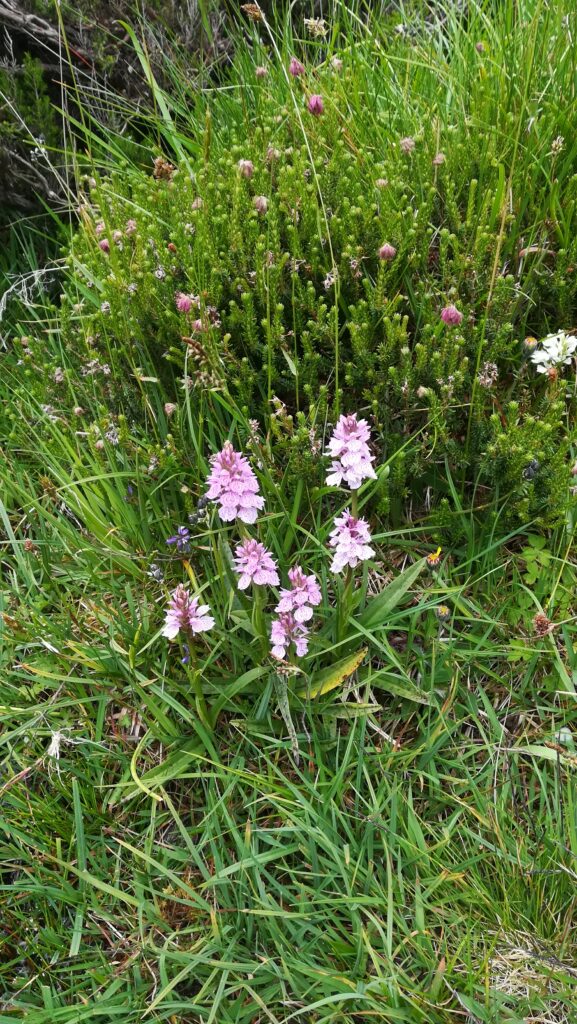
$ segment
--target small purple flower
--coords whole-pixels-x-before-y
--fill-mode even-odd
[[[204,205],[203,199],[201,197],[197,196],[193,201],[191,205],[191,210],[196,211],[202,209]]]
[[[175,303],[177,311],[181,313],[188,313],[196,304],[196,300],[194,296],[181,292],[177,292],[175,298]]]
[[[258,511],[264,507],[264,499],[258,494],[259,488],[257,479],[246,457],[236,451],[230,441],[226,441],[221,452],[211,458],[212,468],[207,482],[209,487],[206,497],[219,503],[219,513],[222,521],[231,521],[237,518],[250,525],[256,521]]]
[[[302,657],[308,652],[308,628],[297,621],[291,612],[280,613],[278,617],[272,621],[270,638],[272,645],[271,655],[278,660],[284,660],[290,644],[294,643],[297,656]]]
[[[322,96],[318,94],[314,94],[310,96],[307,107],[309,112],[310,113],[315,116],[319,116],[323,114],[324,110],[324,104]]]
[[[136,220],[130,219],[126,222],[125,229],[125,234],[129,237],[134,234],[137,230],[138,226]]]
[[[438,152],[433,159],[432,164],[436,167],[440,166],[444,164],[446,159],[444,152]]]
[[[242,590],[247,589],[251,584],[262,585],[278,586],[280,582],[275,561],[271,554],[263,544],[254,539],[246,538],[235,548],[235,570],[239,575],[238,587]]]
[[[399,141],[399,146],[402,152],[406,154],[409,154],[413,152],[415,148],[415,140],[411,137],[405,137]]]
[[[380,259],[384,261],[390,261],[394,259],[397,253],[397,251],[395,247],[388,243],[384,243],[379,249],[378,254]]]
[[[291,76],[295,77],[295,78],[305,74],[305,67],[297,58],[293,56],[290,61],[288,70]]]
[[[254,196],[253,205],[256,211],[260,214],[265,214],[268,209],[268,200],[266,196],[262,195]]]
[[[264,66],[260,65],[255,68],[255,73],[256,77],[260,79],[265,78],[268,74],[268,69]]]
[[[340,486],[343,478],[350,489],[355,490],[359,488],[364,479],[376,479],[376,474],[372,466],[375,457],[370,454],[368,445],[370,434],[369,426],[364,419],[358,420],[356,413],[347,416],[341,415],[329,443],[329,452],[333,459],[327,481],[328,486]]]
[[[254,169],[254,165],[252,161],[246,159],[242,159],[238,161],[238,168],[241,175],[247,179],[251,179],[253,177]]]
[[[296,621],[301,624],[310,620],[313,615],[313,608],[322,602],[321,591],[316,578],[313,574],[307,576],[299,565],[290,569],[288,574],[291,585],[290,589],[285,588],[281,590],[280,600],[275,610],[278,613],[292,612]]]
[[[96,235],[99,236],[104,233],[106,229],[106,225],[104,221],[100,219],[100,221],[96,223],[95,228]]]
[[[181,629],[186,634],[195,634],[210,630],[214,625],[214,618],[209,614],[209,607],[205,605],[199,605],[199,597],[191,597],[187,588],[180,583],[171,594],[162,635],[170,639],[175,639]]]
[[[186,526],[179,526],[176,535],[169,537],[166,541],[166,545],[176,545],[176,550],[180,553],[184,553],[188,552],[190,543],[190,532]]]
[[[99,241],[99,247],[104,253],[108,254],[110,251],[110,244],[108,238],[104,238]]]
[[[455,305],[450,305],[443,308],[440,315],[443,322],[450,326],[456,326],[460,325],[463,319],[463,313],[459,311]]]
[[[359,563],[369,559],[374,555],[374,551],[370,544],[371,539],[369,525],[365,519],[352,517],[348,509],[340,516],[335,519],[335,525],[330,535],[329,546],[336,550],[331,565],[331,572],[342,572],[345,567],[355,568]]]

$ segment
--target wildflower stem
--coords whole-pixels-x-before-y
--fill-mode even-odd
[[[264,616],[263,587],[256,585],[253,588],[253,611],[252,620],[255,633],[259,638],[263,649],[263,653],[266,653],[267,643],[267,637],[264,620]]]
[[[337,634],[337,642],[341,641],[345,638],[350,612],[351,601],[353,582],[353,569],[349,566],[346,571],[341,599],[339,603],[338,613]]]
[[[206,728],[211,732],[213,731],[213,725],[210,713],[202,689],[202,673],[195,663],[192,670],[192,682],[196,705],[197,712],[201,721]]]

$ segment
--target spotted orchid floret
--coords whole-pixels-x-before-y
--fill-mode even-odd
[[[281,612],[272,622],[270,639],[272,644],[271,655],[278,660],[284,660],[291,644],[294,644],[296,655],[301,658],[308,652],[309,632],[307,627],[297,621],[292,612]]]
[[[188,635],[192,635],[210,630],[215,624],[214,619],[209,613],[209,607],[205,605],[199,605],[199,597],[192,597],[186,587],[180,584],[171,594],[162,635],[170,639],[175,639],[181,631]]]
[[[278,586],[280,582],[277,565],[273,557],[263,544],[252,538],[247,538],[236,547],[234,556],[235,570],[239,575],[238,587],[242,590],[247,589],[251,584],[262,585]]]
[[[358,564],[371,558],[375,554],[374,549],[370,546],[371,538],[369,526],[366,520],[362,518],[355,518],[347,509],[343,514],[335,519],[335,524],[329,539],[329,546],[335,549],[330,571],[338,573],[343,571],[346,567],[355,568]]]
[[[283,588],[280,593],[280,600],[275,610],[279,613],[292,613],[299,624],[309,621],[313,615],[313,608],[321,602],[322,597],[320,587],[314,574],[306,575],[300,566],[294,566],[288,573],[291,588]]]
[[[333,459],[327,479],[327,484],[331,486],[340,486],[343,480],[351,490],[356,490],[365,479],[376,479],[376,474],[372,465],[374,458],[370,453],[368,445],[370,438],[370,428],[364,419],[358,420],[356,413],[349,415],[341,415],[329,443],[329,452]]]
[[[211,458],[212,467],[207,481],[209,489],[206,497],[219,503],[219,515],[223,521],[232,521],[237,518],[248,524],[253,524],[256,520],[258,512],[264,507],[264,499],[260,495],[258,481],[246,457],[236,451],[230,441],[224,443],[223,450]]]
[[[545,373],[560,366],[570,364],[577,349],[577,337],[560,331],[556,333],[548,335],[540,342],[540,346],[532,351],[529,357],[534,364],[538,373]]]

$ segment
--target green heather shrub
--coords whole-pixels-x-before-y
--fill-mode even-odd
[[[62,301],[62,354],[28,375],[40,403],[61,407],[61,372],[68,382],[68,404],[89,408],[99,398],[104,418],[146,425],[150,405],[181,404],[183,389],[223,396],[274,440],[276,460],[293,483],[322,484],[317,453],[338,413],[359,410],[368,416],[388,468],[375,501],[379,515],[398,525],[406,514],[447,527],[446,508],[455,510],[455,489],[481,509],[496,508],[505,522],[551,525],[566,517],[569,497],[574,390],[567,373],[537,374],[523,339],[571,328],[577,289],[576,176],[565,121],[553,105],[571,71],[569,62],[539,64],[528,96],[508,91],[507,50],[494,53],[468,36],[451,60],[461,63],[461,93],[447,90],[443,33],[432,43],[392,39],[388,53],[368,34],[357,45],[375,49],[361,65],[353,52],[331,53],[315,43],[302,52],[303,74],[291,75],[289,57],[256,41],[252,62],[242,50],[231,89],[197,102],[188,119],[178,106],[179,133],[170,120],[172,153],[150,152],[150,174],[127,165],[87,181]],[[565,40],[553,21],[534,44],[561,50]],[[177,310],[176,296],[193,296],[189,312]],[[455,323],[444,323],[441,311],[453,307]],[[153,397],[141,378],[155,378]]]

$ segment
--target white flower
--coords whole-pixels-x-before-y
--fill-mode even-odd
[[[326,36],[327,32],[327,26],[323,18],[305,18],[304,23],[310,35],[316,38],[320,38]]]
[[[539,373],[545,373],[550,369],[563,365],[569,365],[577,348],[577,337],[559,331],[558,333],[549,335],[542,340],[540,346],[531,353],[530,357]]]

